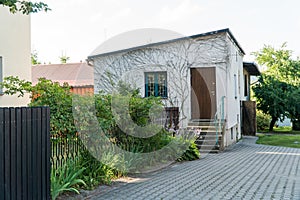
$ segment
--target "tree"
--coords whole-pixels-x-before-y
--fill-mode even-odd
[[[0,0],[0,5],[6,6],[9,7],[11,13],[22,12],[22,13],[27,15],[31,13],[36,13],[40,11],[44,11],[46,12],[50,10],[51,10],[48,6],[48,5],[42,2],[36,2],[34,3],[29,1],[21,0],[22,1],[16,0]]]
[[[33,52],[31,54],[31,64],[34,65],[41,64],[41,63],[38,59],[38,54],[34,49]]]
[[[276,121],[280,118],[282,119],[286,116],[289,116],[293,121],[297,121],[300,119],[299,110],[300,94],[299,90],[300,82],[300,63],[299,59],[294,60],[292,57],[292,51],[286,49],[286,45],[285,43],[278,49],[276,49],[271,46],[265,46],[259,51],[252,54],[256,56],[256,59],[260,65],[264,65],[267,69],[263,72],[261,77],[259,78],[258,83],[253,88],[254,94],[258,102],[257,106],[263,113],[271,115],[272,119],[270,123],[270,131],[272,131]]]
[[[66,64],[67,62],[67,61],[71,58],[65,55],[61,55],[63,56],[59,57],[62,64]]]
[[[258,103],[257,108],[263,112],[263,113],[268,114],[272,117],[271,120],[269,128],[270,131],[273,131],[273,128],[276,122],[279,118],[282,118],[288,114],[286,112],[287,108],[286,106],[288,102],[287,98],[288,88],[288,84],[279,81],[272,76],[266,75],[264,74],[259,78],[258,83],[253,88],[254,93]]]

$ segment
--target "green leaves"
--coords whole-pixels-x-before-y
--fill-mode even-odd
[[[34,2],[34,3],[29,1],[7,0],[0,0],[0,5],[1,5],[9,7],[11,13],[21,12],[22,13],[27,15],[31,13],[36,13],[40,11],[42,11],[46,12],[51,10],[48,6],[48,5],[42,2]]]
[[[264,65],[266,69],[262,74],[262,75],[259,79],[257,84],[253,86],[253,90],[258,103],[256,107],[265,113],[272,116],[272,119],[270,128],[272,131],[272,126],[278,118],[282,118],[285,116],[289,117],[293,119],[300,119],[300,90],[299,92],[300,84],[300,60],[298,59],[294,60],[292,57],[292,51],[286,49],[286,44],[284,43],[278,50],[270,46],[266,46],[261,50],[252,54],[256,56],[256,59],[260,65]]]
[[[69,160],[64,166],[58,169],[52,168],[51,173],[51,194],[52,200],[55,200],[59,195],[60,194],[67,191],[72,192],[79,193],[78,189],[75,187],[78,185],[86,185],[84,181],[78,177],[82,174],[85,169],[86,168],[79,168],[81,167],[74,162],[76,161]]]

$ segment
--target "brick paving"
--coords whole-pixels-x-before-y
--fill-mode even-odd
[[[155,199],[159,200],[194,199],[250,199],[254,200],[265,199],[291,199],[300,200],[300,149],[259,145],[255,144],[256,137],[245,137],[242,141],[221,153],[217,154],[210,154],[196,161],[181,163],[162,170],[158,172],[145,175],[141,175],[141,181],[126,184],[103,191],[96,195],[88,197],[85,199],[100,200],[105,200],[110,199],[114,200],[123,199],[130,200]]]

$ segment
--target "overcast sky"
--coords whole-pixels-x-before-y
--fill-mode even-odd
[[[280,0],[223,0],[41,0],[48,4],[52,11],[45,13],[32,14],[31,18],[32,22],[32,49],[37,51],[39,60],[46,63],[59,63],[59,58],[63,53],[70,57],[70,62],[78,62],[81,60],[85,60],[92,51],[103,42],[108,39],[124,32],[142,28],[160,28],[174,31],[187,36],[226,28],[230,28],[239,43],[246,53],[245,60],[250,61],[254,58],[249,54],[262,48],[264,44],[271,45],[278,48],[282,43],[287,42],[288,48],[294,51],[294,56],[300,56],[300,0],[288,0],[284,1]]]

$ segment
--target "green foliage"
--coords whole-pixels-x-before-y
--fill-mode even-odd
[[[32,90],[32,83],[28,81],[24,80],[20,80],[18,76],[14,77],[15,76],[7,76],[9,77],[4,77],[4,78],[3,82],[0,82],[0,87],[4,89],[5,89],[4,94],[11,95],[18,94],[18,97],[23,97],[25,93],[30,93]]]
[[[275,77],[266,75],[263,74],[259,79],[259,82],[253,88],[254,93],[258,103],[257,108],[267,114],[268,114],[277,119],[282,115],[285,115],[287,100],[287,96],[290,89],[290,86],[284,82],[279,81]]]
[[[284,43],[279,49],[275,49],[274,47],[267,45],[264,46],[264,48],[257,52],[254,52],[253,55],[255,55],[256,59],[260,65],[263,65],[267,67],[267,69],[264,73],[264,74],[269,76],[276,77],[276,79],[282,82],[285,82],[289,84],[299,84],[300,80],[300,69],[299,60],[293,60],[292,57],[292,51],[286,49],[286,43]]]
[[[62,57],[58,57],[60,58],[60,62],[63,64],[64,64],[68,63],[66,62],[71,58],[65,55],[60,56]]]
[[[16,94],[20,97],[24,96],[25,93],[31,93],[31,102],[28,106],[49,106],[51,114],[50,117],[50,128],[51,134],[65,135],[70,134],[75,134],[76,130],[74,124],[72,109],[72,96],[70,92],[70,88],[67,83],[61,86],[57,82],[53,82],[44,78],[40,78],[38,83],[34,87],[30,81],[21,80],[17,77],[10,76],[4,78],[4,81],[0,85],[5,89],[4,93],[7,94],[12,95]]]
[[[80,179],[81,179],[86,183],[84,187],[86,189],[92,190],[93,189],[100,184],[110,184],[112,179],[120,176],[123,174],[120,172],[115,170],[99,161],[90,154],[90,152],[83,148],[82,148],[80,153],[80,157],[78,161],[78,164],[80,167],[86,169],[80,175]],[[118,162],[118,160],[113,158],[111,159],[110,157],[112,163],[113,162]],[[113,166],[113,163],[112,164],[111,166]]]
[[[259,110],[258,109],[256,113],[257,127],[258,131],[264,131],[268,129],[271,119],[271,116],[263,113],[263,112]]]
[[[176,160],[178,161],[189,161],[196,160],[200,158],[200,153],[198,148],[194,140],[190,140],[189,143],[190,143],[189,147],[181,157]]]
[[[78,188],[77,190],[78,185],[85,185],[85,182],[81,179],[79,178],[84,171],[85,169],[76,164],[74,161],[70,160],[62,167],[57,169],[53,168],[52,167],[51,174],[51,194],[52,200],[55,200],[61,193],[69,191],[70,192],[74,192],[79,194]]]
[[[48,5],[42,2],[33,2],[22,0],[21,1],[17,0],[0,0],[0,5],[6,6],[9,7],[11,13],[22,12],[22,13],[27,15],[31,13],[36,13],[40,11],[44,11],[46,12],[51,10],[48,6]]]
[[[254,94],[257,100],[257,106],[263,113],[271,115],[270,127],[270,131],[272,131],[276,121],[281,117],[287,116],[293,119],[300,119],[300,88],[299,90],[300,82],[300,60],[292,60],[292,53],[290,50],[286,50],[286,44],[283,44],[280,49],[275,49],[270,46],[266,46],[261,50],[254,53],[259,64],[267,67],[267,70],[263,72],[261,77],[259,79],[257,84],[253,86]]]
[[[38,53],[34,50],[31,54],[31,64],[34,65],[41,64],[41,63],[38,59]]]
[[[48,80],[41,78],[38,83],[34,86],[32,86],[32,101],[29,106],[49,106],[51,114],[50,117],[50,129],[52,134],[66,135],[71,134],[75,134],[76,130],[74,124],[72,109],[72,95],[70,91],[70,88],[68,84],[64,84],[63,86],[60,86],[59,83]]]

